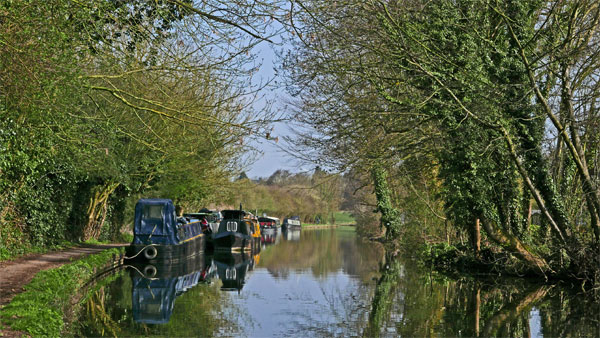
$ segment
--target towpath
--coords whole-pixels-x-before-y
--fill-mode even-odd
[[[126,244],[109,244],[107,245],[85,245],[58,251],[41,254],[32,254],[13,260],[0,262],[0,308],[9,303],[15,295],[23,291],[24,286],[28,284],[39,271],[45,270],[63,265],[91,254],[94,254],[110,248],[123,246]]]

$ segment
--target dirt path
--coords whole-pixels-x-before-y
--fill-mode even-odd
[[[36,254],[30,255],[10,261],[6,261],[0,262],[0,308],[10,302],[14,296],[23,291],[23,287],[28,284],[39,271],[57,267],[91,254],[97,253],[110,248],[119,247],[126,244],[110,244],[108,245],[87,245],[44,254]]]

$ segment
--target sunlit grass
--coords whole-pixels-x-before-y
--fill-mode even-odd
[[[30,254],[42,254],[53,251],[65,249],[65,248],[72,247],[76,245],[76,243],[68,241],[61,241],[60,243],[48,246],[22,245],[24,246],[5,248],[7,247],[0,247],[0,261],[11,260],[23,256]]]
[[[352,225],[356,224],[356,220],[354,218],[349,212],[343,211],[334,212],[335,224],[331,224],[330,222],[320,223],[302,223],[302,228],[326,228],[334,226],[338,227],[339,226],[345,226]],[[349,227],[353,229],[353,226]]]
[[[57,268],[39,272],[25,288],[25,292],[19,294],[7,305],[0,310],[0,318],[3,325],[8,324],[14,330],[23,331],[35,336],[46,336],[59,337],[64,326],[63,316],[70,305],[71,298],[81,286],[93,276],[94,267],[100,267],[110,260],[116,254],[120,253],[120,249],[111,249],[96,255],[92,255],[72,263]]]
[[[344,211],[339,211],[335,213],[334,212],[334,216],[336,224],[344,225],[351,224],[355,224],[356,222],[355,218],[348,212]]]

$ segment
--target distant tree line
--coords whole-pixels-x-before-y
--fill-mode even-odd
[[[386,238],[390,241],[411,237],[414,241],[458,243],[466,239],[477,256],[481,245],[495,253],[503,253],[515,260],[519,270],[546,277],[559,276],[582,280],[600,280],[599,114],[600,80],[600,4],[591,0],[553,1],[494,1],[344,0],[331,2],[313,1],[292,2],[288,26],[293,47],[284,57],[289,91],[296,99],[296,119],[305,126],[296,144],[299,151],[319,164],[353,175],[374,195],[364,194],[377,209]],[[532,222],[532,211],[537,209],[541,218]]]
[[[244,209],[251,212],[258,212],[258,216],[265,215],[279,217],[282,221],[284,217],[299,216],[302,222],[315,223],[318,219],[319,223],[335,223],[334,213],[340,210],[343,199],[343,191],[347,183],[343,176],[336,174],[329,174],[317,167],[312,173],[293,173],[287,170],[279,169],[267,178],[260,178],[253,181],[242,175],[235,183],[236,188],[232,189],[229,197],[223,200],[228,204],[237,207],[240,203]]]
[[[131,201],[139,196],[171,198],[175,200],[214,201],[222,198],[231,178],[242,164],[248,138],[264,134],[272,117],[268,103],[262,111],[252,108],[259,89],[266,85],[250,81],[258,66],[252,47],[270,38],[269,24],[277,18],[276,1],[268,4],[249,0],[217,1],[167,0],[17,1],[9,0],[0,2],[0,256],[30,244],[45,246],[67,239],[114,238],[131,217]]]

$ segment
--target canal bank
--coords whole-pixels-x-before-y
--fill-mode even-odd
[[[80,293],[89,282],[95,277],[97,272],[109,267],[114,267],[118,265],[123,251],[120,244],[112,245],[89,245],[8,261],[2,262],[1,270],[2,303],[0,308],[1,332],[4,336],[19,336],[23,333],[35,336],[59,336],[63,331],[67,313],[73,313],[73,307],[78,304],[72,302],[75,297],[82,297]]]

